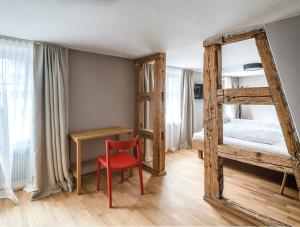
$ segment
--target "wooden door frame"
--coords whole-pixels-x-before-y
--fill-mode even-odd
[[[156,175],[166,175],[165,168],[165,102],[164,97],[165,83],[166,53],[157,53],[155,54],[140,58],[134,60],[135,67],[136,81],[136,100],[135,131],[136,135],[153,141],[153,167],[144,164],[143,167],[147,170]],[[143,64],[147,63],[154,61],[154,93],[142,93],[144,84],[142,68]],[[153,101],[153,108],[154,116],[153,127],[153,131],[144,129],[144,101]],[[143,141],[141,141],[141,147],[144,152],[144,147]]]
[[[223,175],[223,158],[218,155],[218,147],[223,141],[222,104],[226,103],[243,104],[274,104],[279,120],[290,157],[293,170],[299,190],[300,188],[300,165],[298,165],[300,145],[298,136],[295,130],[288,105],[283,90],[278,72],[273,57],[268,41],[267,36],[263,28],[254,29],[212,38],[204,41],[203,46],[205,47],[203,76],[204,78],[204,128],[205,132],[204,139],[204,148],[205,156],[204,165],[205,171],[204,182],[205,192],[204,199],[210,203],[237,215],[255,224],[282,226],[286,224],[266,216],[223,197],[224,176]],[[228,93],[228,89],[222,89],[222,45],[245,40],[255,38],[255,40],[269,87],[260,89],[262,95],[257,93],[258,89],[247,89],[248,96],[240,95],[244,97],[239,99],[239,93],[245,91],[244,89],[235,90],[230,92],[235,92],[235,99],[223,97],[218,97],[218,95]]]

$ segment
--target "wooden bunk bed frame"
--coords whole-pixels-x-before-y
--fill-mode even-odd
[[[229,200],[223,197],[223,159],[224,157],[280,171],[294,174],[297,184],[298,189],[300,189],[300,146],[299,139],[295,130],[274,60],[269,45],[266,34],[263,28],[255,29],[241,32],[208,39],[202,44],[205,48],[204,59],[204,68],[203,72],[204,78],[204,142],[194,141],[194,147],[200,148],[199,157],[203,156],[201,150],[204,151],[204,172],[205,192],[204,199],[212,204],[227,210],[255,224],[261,225],[284,226],[286,224],[244,207],[237,203]],[[253,150],[240,148],[233,146],[223,144],[223,133],[222,104],[247,104],[252,105],[273,104],[276,110],[287,147],[290,157],[282,155],[273,154],[265,152],[256,152]],[[240,41],[255,38],[256,43],[268,84],[268,87],[260,88],[250,88],[222,89],[222,45]]]

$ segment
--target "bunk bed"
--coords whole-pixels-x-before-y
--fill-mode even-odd
[[[223,144],[218,145],[218,155],[221,157],[234,160],[245,163],[281,172],[284,174],[280,193],[283,194],[284,187],[286,182],[287,174],[293,174],[290,158],[281,130],[280,125],[275,123],[267,123],[255,120],[239,119],[234,119],[223,125]],[[199,158],[203,158],[204,148],[204,129],[199,132],[194,133],[192,141],[192,148],[198,150]]]

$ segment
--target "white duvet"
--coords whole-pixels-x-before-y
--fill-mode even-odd
[[[253,120],[235,119],[226,124],[224,124],[223,128],[223,132],[224,136],[234,138],[260,143],[273,145],[279,143],[283,139],[283,135],[282,133],[279,125],[271,123],[266,123],[258,121]]]
[[[261,121],[239,119],[235,119],[223,125],[223,132],[224,138],[223,140],[224,144],[228,144],[245,147],[245,148],[256,149],[283,154],[286,155],[288,154],[280,127],[278,124],[259,122]],[[193,138],[198,139],[204,139],[204,132],[202,128],[202,131],[194,133]]]

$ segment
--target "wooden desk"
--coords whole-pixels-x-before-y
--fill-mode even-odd
[[[69,134],[70,139],[76,143],[76,163],[75,168],[72,168],[73,174],[76,178],[77,182],[77,194],[80,194],[81,188],[81,166],[84,165],[88,165],[95,164],[97,160],[92,160],[84,162],[81,162],[81,142],[87,140],[112,136],[118,136],[124,134],[129,134],[133,139],[133,130],[119,127],[115,127],[111,128],[105,128],[94,130],[85,131],[72,133]]]

